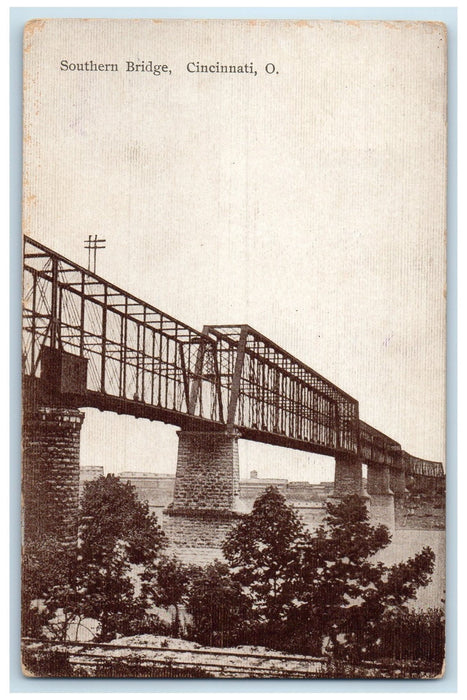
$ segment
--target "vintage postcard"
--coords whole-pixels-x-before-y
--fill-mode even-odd
[[[445,539],[446,27],[438,22],[233,20],[36,19],[24,28],[23,327],[23,445],[22,662],[25,675],[41,677],[190,678],[438,678],[444,673]]]

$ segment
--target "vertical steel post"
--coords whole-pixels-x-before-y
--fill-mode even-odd
[[[136,321],[137,332],[136,349],[136,378],[135,395],[139,401],[140,398],[139,387],[139,358],[140,336],[140,325],[138,321]]]
[[[123,323],[123,331],[122,350],[123,348],[122,356],[123,354],[122,361],[123,366],[122,375],[122,397],[126,399],[126,384],[127,362],[127,346],[128,324],[128,299],[129,298],[125,297],[125,303]]]
[[[188,408],[190,399],[189,383],[187,371],[182,343],[178,341],[176,348],[178,351],[180,358],[184,389],[187,408]]]
[[[82,357],[84,354],[84,338],[85,316],[85,273],[81,271],[81,289],[80,312],[80,356]]]
[[[36,295],[37,278],[37,274],[34,269],[33,276],[33,289],[32,308],[31,331],[32,336],[31,351],[31,373],[33,377],[35,374],[35,352],[36,320],[36,304],[37,300]]]
[[[221,385],[221,380],[217,355],[217,346],[212,348],[213,356],[213,360],[215,375],[215,380],[217,392],[217,398],[219,415],[218,417],[220,422],[224,423],[223,408],[222,396]]]
[[[207,341],[202,339],[199,343],[194,372],[195,376],[194,380],[192,384],[188,407],[188,414],[194,415],[201,387],[201,376],[202,374]]]
[[[50,344],[51,348],[56,349],[57,345],[57,325],[58,321],[57,317],[58,293],[58,260],[54,255],[52,258],[52,277],[51,300],[51,327],[50,331],[51,335],[50,340]]]
[[[231,430],[234,428],[236,412],[237,408],[241,385],[241,381],[245,355],[248,333],[248,328],[242,327],[239,339],[237,345],[237,351],[234,372],[232,380],[230,397],[227,416],[227,429]]]
[[[162,315],[159,320],[160,329],[159,330],[159,371],[158,392],[158,405],[161,406],[161,398],[162,376]]]
[[[107,320],[107,293],[108,295],[107,285],[104,285],[104,301],[102,311],[102,328],[101,361],[101,382],[100,380],[101,388],[101,392],[105,394],[105,372],[106,350],[106,342]]]
[[[154,405],[154,392],[155,370],[155,332],[153,329],[152,334],[152,349],[151,372],[151,404]]]
[[[146,329],[146,307],[144,307],[143,316],[143,320],[142,343],[142,354],[141,377],[141,400],[144,401],[145,399],[145,358],[146,356],[145,351]]]

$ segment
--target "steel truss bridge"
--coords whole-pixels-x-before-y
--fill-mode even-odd
[[[408,473],[430,476],[444,476],[442,464],[415,458],[403,451],[400,444],[359,419],[358,401],[271,341],[247,325],[206,326],[199,332],[32,239],[24,237],[23,345],[23,373],[25,393],[49,404],[67,407],[91,407],[168,423],[190,430],[235,431],[243,438],[330,456],[347,454],[360,457],[363,462],[402,468]]]

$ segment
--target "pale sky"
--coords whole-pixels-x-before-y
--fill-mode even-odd
[[[25,67],[25,233],[86,266],[85,237],[96,233],[107,240],[107,248],[99,255],[97,273],[199,330],[206,324],[248,323],[359,400],[361,418],[401,443],[403,448],[416,456],[444,462],[445,202],[445,36],[442,26],[433,23],[213,21],[49,20],[27,32]],[[103,464],[107,470],[175,471],[177,438],[175,428],[88,410],[82,433],[82,464]],[[332,477],[332,460],[250,443],[241,443],[241,473],[257,468],[261,476],[316,479]],[[258,75],[192,74],[185,69],[188,61],[208,65],[253,63]],[[60,61],[118,64],[117,72],[60,71]],[[167,64],[172,74],[131,73],[124,70],[128,61]],[[277,72],[267,75],[265,64],[273,63]]]

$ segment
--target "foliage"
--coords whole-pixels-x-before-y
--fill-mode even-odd
[[[200,643],[212,646],[232,646],[245,639],[246,627],[251,619],[251,607],[248,599],[243,592],[241,584],[237,581],[233,580],[227,565],[216,560],[213,564],[209,564],[195,573],[190,587],[187,604],[187,610],[192,616],[191,637]]]
[[[255,500],[252,512],[244,517],[232,530],[224,543],[223,552],[231,568],[234,579],[247,589],[247,594],[259,622],[276,621],[284,617],[293,600],[299,572],[299,553],[309,536],[294,510],[286,504],[285,498],[276,488],[271,486]]]
[[[152,562],[157,553],[167,542],[154,514],[150,513],[148,504],[139,500],[135,487],[128,482],[124,483],[114,475],[108,474],[85,484],[80,513],[80,554],[84,562],[106,559],[118,545],[131,563],[147,565]]]
[[[144,619],[148,603],[140,584],[138,570],[150,569],[155,559],[166,542],[165,537],[149,507],[138,499],[134,487],[111,475],[86,483],[81,505],[79,536],[77,551],[57,541],[31,546],[27,556],[23,580],[24,610],[28,610],[33,599],[40,599],[43,611],[40,619],[27,616],[24,627],[34,637],[46,618],[50,628],[54,626],[51,620],[55,614],[54,638],[66,639],[70,623],[75,623],[85,618],[95,618],[100,624],[99,641],[111,640],[117,633],[126,634],[133,628],[135,619]]]
[[[53,678],[62,677],[70,677],[74,675],[73,668],[69,661],[68,655],[67,651],[51,649],[32,649],[24,648],[22,651],[22,661],[23,667],[26,673],[35,677],[49,677]]]
[[[227,563],[215,562],[203,568],[184,565],[174,557],[160,556],[166,540],[148,506],[137,499],[134,488],[109,475],[87,484],[82,502],[79,540],[77,554],[56,540],[26,545],[23,567],[23,634],[33,636],[58,611],[55,638],[66,639],[69,624],[89,616],[100,622],[99,641],[106,641],[120,634],[156,633],[162,625],[149,606],[175,607],[175,622],[170,632],[180,634],[180,606],[184,604],[193,618],[189,636],[201,643],[211,645],[257,644],[292,652],[329,656],[330,662],[339,666],[387,658],[415,659],[440,666],[444,652],[444,618],[439,610],[422,613],[409,612],[405,604],[429,583],[434,564],[434,553],[427,547],[413,557],[389,567],[376,560],[376,554],[391,541],[386,527],[370,525],[364,501],[356,496],[328,502],[324,523],[311,535],[277,489],[271,487],[255,501],[253,509],[231,531],[222,547]]]
[[[172,626],[170,623],[163,620],[154,612],[146,610],[143,614],[128,621],[125,627],[125,632],[120,632],[118,636],[133,636],[149,634],[153,635],[170,636],[172,630]]]
[[[79,576],[82,607],[87,615],[100,621],[99,641],[111,640],[118,633],[126,634],[133,619],[144,616],[147,605],[145,597],[136,592],[135,565],[150,567],[166,541],[154,515],[150,513],[148,504],[139,500],[134,487],[129,483],[123,483],[112,474],[86,483],[80,510]]]
[[[22,636],[40,637],[43,629],[58,609],[63,607],[64,611],[62,616],[63,626],[66,626],[70,612],[67,598],[73,597],[73,583],[76,579],[77,560],[75,550],[53,536],[48,536],[40,540],[27,540],[23,546],[22,566],[21,608],[22,614]],[[64,638],[63,628],[56,630],[56,635],[60,638]]]
[[[155,563],[153,568],[145,573],[143,577],[146,582],[144,587],[147,597],[157,605],[168,608],[173,605],[175,612],[175,619],[173,623],[171,631],[174,636],[178,636],[181,631],[180,622],[180,611],[179,606],[185,602],[188,592],[190,582],[197,567],[186,565],[181,562],[174,556],[162,556]]]
[[[355,495],[327,503],[327,512],[323,525],[312,535],[306,532],[291,508],[275,488],[271,487],[255,501],[253,511],[230,533],[223,550],[231,567],[232,577],[245,587],[258,623],[256,632],[262,634],[264,642],[281,649],[316,654],[329,653],[332,657],[353,660],[359,658],[378,638],[378,630],[384,615],[402,608],[408,600],[415,597],[418,588],[429,583],[434,563],[434,553],[427,546],[411,559],[388,567],[374,559],[374,555],[389,544],[390,537],[386,526],[371,526],[364,500]]]
[[[380,626],[377,642],[367,651],[367,658],[376,659],[386,658],[399,659],[412,659],[437,662],[440,668],[444,660],[445,650],[445,619],[444,610],[437,608],[431,608],[427,610],[393,610],[385,615]]]
[[[434,555],[431,549],[426,547],[414,557],[389,567],[373,559],[374,555],[391,541],[386,526],[371,526],[364,501],[357,496],[349,496],[341,500],[328,503],[325,521],[303,549],[302,558],[302,590],[297,592],[300,603],[293,612],[292,621],[323,641],[326,650],[333,655],[352,659],[360,656],[378,638],[378,629],[385,612],[401,608],[409,599],[415,598],[418,588],[428,584],[434,567]]]

